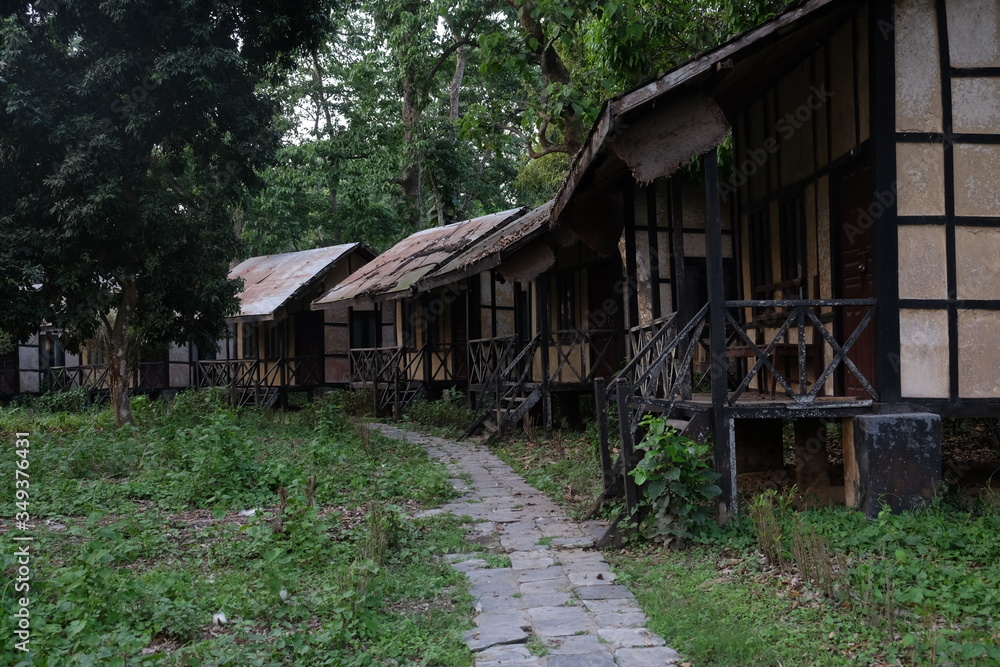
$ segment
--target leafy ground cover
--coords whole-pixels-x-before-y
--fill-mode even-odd
[[[743,516],[721,528],[711,523],[682,550],[657,547],[638,540],[607,554],[623,581],[635,591],[655,630],[694,667],[833,665],[1000,665],[1000,513],[997,496],[987,490],[970,504],[968,493],[943,498],[921,511],[897,515],[884,513],[873,521],[845,507],[830,507],[798,512],[792,509],[795,489],[757,494],[744,507]],[[593,445],[581,438],[579,446],[567,447],[565,437],[551,443],[520,440],[500,444],[500,454],[533,484],[555,500],[566,503],[568,489],[597,488],[600,474]],[[590,503],[583,499],[573,504],[580,512]]]
[[[349,420],[336,395],[293,413],[231,409],[217,395],[191,392],[169,402],[135,401],[136,426],[116,429],[110,411],[53,412],[31,407],[0,410],[0,429],[5,443],[13,443],[15,432],[31,432],[30,479],[32,526],[31,654],[7,650],[13,630],[15,560],[12,547],[2,553],[5,650],[0,651],[0,665],[467,665],[472,660],[459,635],[473,616],[465,581],[439,557],[446,552],[468,550],[463,522],[448,516],[412,520],[413,510],[438,504],[454,494],[444,472],[416,445],[386,439]],[[2,460],[2,517],[13,517],[15,459],[11,453]],[[8,538],[20,533],[6,520],[0,527]]]

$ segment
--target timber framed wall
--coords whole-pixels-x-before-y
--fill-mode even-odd
[[[1000,394],[997,370],[1000,366],[1000,48],[1000,5],[993,0],[898,0],[895,4],[895,26],[888,38],[894,40],[895,75],[894,147],[898,178],[897,194],[900,320],[900,369],[902,398],[944,413],[995,416]]]

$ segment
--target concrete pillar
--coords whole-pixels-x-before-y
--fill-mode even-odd
[[[827,434],[827,426],[828,420],[815,418],[794,420],[794,433],[796,468],[796,483],[800,491],[805,491],[811,488],[827,488],[830,484],[828,473],[828,455],[827,446],[829,438]]]
[[[783,422],[779,419],[736,419],[735,427],[736,471],[740,473],[782,469],[784,464],[783,439]]]
[[[845,484],[845,499],[848,505],[858,507],[870,517],[876,517],[884,501],[894,511],[905,511],[918,507],[932,498],[941,481],[942,460],[940,416],[928,413],[907,413],[903,414],[863,415],[854,418],[851,429],[844,428]]]

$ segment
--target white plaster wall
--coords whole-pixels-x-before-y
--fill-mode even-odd
[[[935,226],[901,226],[898,231],[899,263],[899,285],[900,299],[947,299],[947,264],[945,228],[942,224]]]
[[[995,0],[951,0],[946,3],[951,65],[957,67],[1000,67],[1000,4]]]
[[[939,144],[897,143],[898,216],[940,216],[945,214],[944,195],[944,147]]]
[[[900,315],[900,368],[902,397],[907,398],[947,398],[949,394],[949,365],[947,312],[943,310],[901,310]]]
[[[964,398],[1000,398],[1000,331],[1000,311],[959,310],[958,317],[959,359],[959,395]]]
[[[895,51],[897,67],[896,80],[896,130],[901,131],[942,131],[942,122],[939,44],[935,0],[898,0],[896,4],[895,27]]]

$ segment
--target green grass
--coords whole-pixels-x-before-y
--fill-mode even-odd
[[[136,427],[115,430],[109,411],[52,413],[38,407],[0,410],[0,431],[10,444],[16,431],[31,432],[30,470],[33,549],[31,592],[32,654],[0,653],[0,665],[373,665],[394,664],[469,665],[472,659],[459,634],[471,625],[472,607],[465,579],[438,556],[467,550],[464,521],[446,515],[420,520],[409,519],[410,510],[437,505],[453,495],[446,473],[416,445],[386,439],[350,422],[335,395],[294,413],[231,409],[214,394],[187,394],[168,404],[136,400]],[[5,637],[12,638],[15,601],[13,548],[2,553]],[[15,455],[10,450],[0,463],[3,517],[13,516]],[[225,614],[225,624],[213,625],[213,614]],[[253,517],[239,511],[257,508]]]
[[[459,437],[466,431],[474,419],[475,415],[467,398],[459,391],[451,389],[444,392],[441,397],[435,400],[420,399],[405,412],[403,419],[437,435],[454,438]]]
[[[895,515],[884,514],[873,521],[845,507],[779,515],[783,567],[763,566],[749,521],[738,521],[718,532],[711,542],[683,551],[637,549],[609,555],[623,582],[631,586],[651,619],[650,627],[699,667],[714,665],[981,665],[1000,665],[1000,595],[995,584],[1000,578],[1000,513],[995,504],[983,504],[971,510],[941,502],[924,511]],[[792,545],[814,528],[826,552],[794,553]],[[802,573],[820,562],[832,563],[830,590]]]
[[[970,666],[1000,665],[1000,504],[994,494],[971,506],[944,497],[925,510],[896,515],[885,513],[872,521],[856,510],[842,507],[795,512],[777,503],[774,512],[781,567],[764,562],[754,526],[745,517],[721,528],[712,523],[686,551],[662,549],[638,542],[606,554],[621,578],[636,594],[654,630],[696,667],[885,665]],[[498,453],[534,486],[579,516],[598,487],[598,469],[592,441],[559,437],[553,442],[506,441],[497,445]]]
[[[599,494],[603,489],[603,485],[595,438],[592,434],[557,432],[551,441],[536,441],[525,438],[510,439],[494,444],[493,451],[516,471],[524,477],[527,482],[562,506],[575,519],[586,518],[586,514]]]

